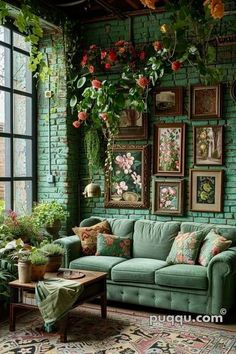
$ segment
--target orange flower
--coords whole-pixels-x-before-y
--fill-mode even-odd
[[[125,47],[120,47],[118,51],[120,51],[118,52],[122,54],[126,51]]]
[[[222,0],[205,0],[203,4],[204,6],[208,6],[210,10],[211,14],[211,16],[215,19],[221,19],[224,15],[224,4]]]
[[[156,9],[155,4],[156,0],[140,0],[142,4],[146,7],[146,6],[151,9],[155,10]]]
[[[86,112],[80,111],[82,112],[78,112],[78,119],[82,121],[84,121],[88,118],[88,114]]]
[[[101,81],[94,79],[96,80],[92,80],[92,87],[97,89],[101,88],[102,84]]]
[[[78,120],[77,120],[73,122],[73,126],[76,128],[79,128],[81,124]]]
[[[136,81],[137,85],[144,89],[147,85],[148,85],[149,81],[146,77],[143,76],[138,79],[136,79]]]

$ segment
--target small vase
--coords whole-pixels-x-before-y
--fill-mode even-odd
[[[31,268],[32,266],[30,261],[26,261],[24,262],[19,261],[18,264],[18,274],[19,282],[22,283],[30,283],[31,281]]]
[[[62,257],[64,256],[60,255],[56,255],[52,256],[53,255],[49,256],[48,255],[48,260],[49,260],[47,264],[46,271],[47,272],[57,272],[60,267],[62,262]]]
[[[59,238],[59,232],[61,228],[61,221],[59,220],[55,220],[53,224],[51,225],[47,225],[46,223],[45,227],[46,231],[52,236],[53,240],[55,240]]]
[[[46,272],[46,268],[47,264],[39,265],[32,264],[31,279],[32,281],[36,281],[41,280],[43,279]]]

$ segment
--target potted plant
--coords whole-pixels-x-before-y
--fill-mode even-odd
[[[13,250],[11,254],[11,258],[18,261],[17,267],[18,269],[18,278],[20,283],[29,283],[31,280],[31,261],[30,259],[31,253],[34,248],[28,245],[24,244],[23,240],[22,239],[18,239],[11,242],[9,243],[12,244]]]
[[[62,262],[63,256],[65,252],[63,248],[59,245],[54,243],[48,243],[44,245],[43,245],[40,250],[48,257],[48,261],[46,269],[47,272],[56,272],[60,267]]]
[[[41,227],[44,226],[46,230],[53,238],[53,240],[57,239],[59,235],[58,234],[61,227],[61,221],[64,221],[68,215],[68,213],[65,209],[63,205],[55,201],[50,201],[52,202],[40,203],[34,207],[33,216],[36,224]]]
[[[38,249],[37,249],[29,255],[31,256],[29,257],[32,265],[31,270],[31,280],[33,281],[37,281],[43,279],[44,275],[46,271],[46,266],[48,262],[48,258]]]

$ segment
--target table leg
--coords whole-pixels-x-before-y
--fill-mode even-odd
[[[60,342],[65,343],[67,342],[67,330],[68,318],[68,314],[66,314],[59,322],[60,327],[59,330],[60,338]]]
[[[102,295],[101,296],[101,314],[102,318],[106,319],[107,317],[107,299],[106,284],[106,279],[104,282],[104,291]]]
[[[9,323],[9,331],[15,331],[15,308],[14,304],[10,304],[10,308]]]

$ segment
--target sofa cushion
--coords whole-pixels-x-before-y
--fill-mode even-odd
[[[162,286],[181,288],[192,289],[206,290],[208,286],[207,272],[207,268],[199,265],[177,264],[179,265],[173,265],[160,269],[155,272],[155,283]]]
[[[113,267],[111,274],[111,278],[113,281],[143,283],[147,283],[154,284],[155,271],[167,265],[168,264],[164,261],[145,258],[132,258],[134,259],[127,260]]]
[[[127,238],[115,236],[116,235],[104,234],[99,234],[97,237],[97,251],[95,255],[98,256],[113,256],[126,258],[130,258],[130,254],[131,240]]]
[[[180,222],[162,222],[143,220],[138,220],[135,224],[134,230],[133,243],[133,257],[144,258],[149,258],[161,260],[166,260],[171,248],[172,244],[180,229]]]
[[[181,232],[185,233],[188,232],[197,231],[201,229],[205,229],[206,235],[212,229],[214,229],[217,234],[219,234],[229,240],[232,240],[232,246],[236,246],[236,226],[224,225],[196,223],[194,222],[184,222],[182,223],[181,224]]]
[[[69,268],[74,269],[88,270],[95,271],[107,272],[108,274],[108,278],[110,279],[112,267],[124,261],[126,261],[126,258],[117,257],[101,256],[100,257],[96,256],[85,256],[74,260],[70,262]]]
[[[226,240],[223,236],[219,235],[212,229],[207,235],[204,240],[200,250],[200,253],[198,259],[198,263],[203,266],[207,266],[211,259],[217,254],[227,249],[231,246],[232,242],[231,240]]]
[[[185,233],[181,233],[181,231],[175,239],[170,252],[166,260],[169,264],[185,263],[186,264],[195,264],[201,245],[203,239],[204,239],[205,235],[203,231],[194,231],[196,232]]]
[[[100,233],[110,233],[110,228],[109,223],[105,220],[92,226],[84,227],[75,227],[72,229],[76,235],[80,237],[81,243],[82,251],[84,255],[93,255],[96,253],[97,241],[97,235]]]

